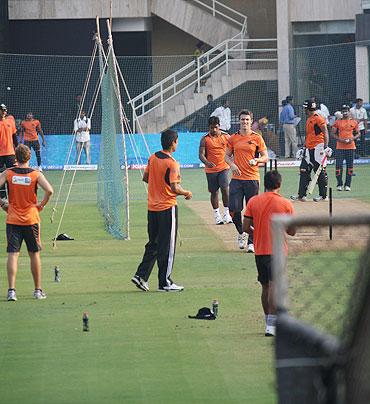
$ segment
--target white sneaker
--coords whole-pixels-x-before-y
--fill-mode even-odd
[[[306,202],[307,201],[307,197],[306,196],[300,197],[297,195],[291,195],[290,198],[291,200],[296,201]]]
[[[8,289],[7,300],[10,301],[17,301],[16,293],[15,289]]]
[[[233,223],[233,221],[231,215],[229,213],[225,213],[223,216],[223,219],[224,223],[228,224]]]
[[[35,289],[33,293],[33,297],[38,300],[46,299],[47,297],[47,295],[40,289]]]
[[[254,246],[253,244],[248,244],[247,249],[247,253],[255,253]]]
[[[223,219],[222,218],[220,213],[214,215],[215,217],[215,221],[216,225],[223,225],[224,223]]]
[[[179,285],[174,284],[176,283],[171,283],[171,284],[162,288],[158,288],[158,291],[163,292],[180,292],[184,290],[184,287]]]
[[[265,334],[265,336],[269,337],[271,336],[275,336],[276,334],[276,326],[266,325]]]
[[[349,186],[345,186],[344,190],[347,191],[351,191],[351,188]]]
[[[317,196],[319,197],[314,197],[313,200],[314,202],[327,201],[328,201],[328,198],[327,197],[325,198],[321,196]]]
[[[342,191],[343,189],[343,187],[341,186],[337,186],[337,191]]]
[[[136,275],[134,275],[131,279],[131,280],[136,286],[138,288],[144,291],[149,291],[149,287],[148,282],[147,282],[143,279]]]
[[[240,249],[245,249],[247,243],[248,237],[247,233],[243,232],[242,234],[238,234],[238,244]]]

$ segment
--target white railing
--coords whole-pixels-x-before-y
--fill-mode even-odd
[[[225,65],[226,73],[229,76],[229,68],[231,64],[244,61],[246,70],[248,62],[256,62],[273,63],[274,65],[269,68],[276,67],[277,57],[276,39],[267,38],[265,39],[252,39],[244,38],[240,33],[231,39],[222,42],[196,59],[181,68],[134,98],[129,102],[133,109],[133,123],[139,117],[144,115],[156,108],[161,108],[160,115],[164,116],[164,103],[168,101],[180,93],[193,86],[199,89],[203,79],[209,79],[214,72]],[[275,46],[253,49],[255,48],[249,48],[248,44],[261,42],[275,43]]]
[[[247,16],[231,8],[216,0],[189,0],[195,3],[206,9],[211,12],[214,17],[219,17],[233,23],[239,27],[242,33],[246,33],[247,29]]]

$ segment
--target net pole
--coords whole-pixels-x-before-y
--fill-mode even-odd
[[[332,218],[333,209],[332,202],[332,187],[330,187],[329,190],[329,217]],[[329,239],[332,240],[333,238],[333,226],[330,222],[329,229]]]
[[[125,211],[127,226],[127,239],[130,239],[129,204],[129,193],[128,174],[127,155],[125,139],[124,127],[123,123],[124,121],[124,117],[122,111],[122,106],[120,90],[119,81],[116,65],[116,57],[114,51],[113,45],[113,41],[111,29],[111,25],[109,20],[107,20],[108,36],[108,41],[110,49],[112,53],[114,75],[118,101],[119,105],[120,122],[122,137],[123,154],[124,162],[125,180],[124,178],[125,184],[125,188],[127,207]]]

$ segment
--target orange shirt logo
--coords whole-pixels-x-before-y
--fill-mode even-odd
[[[228,148],[232,153],[234,158],[234,162],[238,167],[241,173],[240,177],[232,174],[232,178],[238,180],[255,180],[259,181],[260,178],[258,165],[252,167],[249,163],[250,160],[256,157],[256,155],[262,151],[266,150],[266,146],[263,137],[252,131],[249,135],[242,135],[238,133],[235,134],[230,137],[228,143]]]
[[[229,137],[231,136],[222,134],[219,136],[212,136],[208,134],[204,137],[205,141],[205,152],[207,160],[215,164],[215,167],[209,168],[205,166],[205,173],[212,173],[219,172],[224,170],[229,169],[229,165],[225,161],[225,155]]]
[[[352,119],[339,119],[341,120],[337,120],[332,127],[338,129],[338,137],[341,139],[350,139],[352,140],[348,143],[337,142],[336,145],[336,149],[348,149],[352,150],[356,149],[355,143],[353,139],[354,132],[358,132],[359,131],[358,122]]]
[[[305,144],[306,148],[311,149],[315,148],[316,145],[323,143],[325,138],[321,128],[324,124],[326,127],[326,122],[324,117],[316,113],[307,119],[306,124],[306,142]]]

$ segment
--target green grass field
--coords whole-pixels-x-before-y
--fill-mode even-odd
[[[179,215],[182,246],[178,246],[173,279],[186,287],[181,294],[156,293],[156,268],[150,280],[151,293],[140,292],[130,281],[141,258],[146,240],[146,206],[144,190],[137,172],[130,172],[131,204],[131,241],[117,241],[105,233],[102,221],[94,203],[96,184],[95,173],[82,172],[77,175],[61,230],[74,237],[76,241],[60,242],[54,251],[51,242],[56,230],[56,223],[50,224],[51,203],[43,212],[42,233],[44,249],[42,255],[44,288],[49,297],[44,302],[31,299],[33,288],[26,249],[22,250],[17,281],[17,302],[6,302],[5,237],[5,214],[0,227],[2,269],[0,273],[0,310],[1,316],[0,339],[0,402],[29,403],[216,403],[272,403],[276,401],[273,362],[273,340],[263,336],[264,326],[253,255],[227,251],[215,233],[209,231],[189,207],[192,202],[179,201]],[[358,166],[351,193],[341,193],[343,200],[350,196],[370,202],[368,189],[370,170],[369,166]],[[183,170],[183,186],[192,189],[195,200],[208,200],[203,172],[199,170]],[[187,319],[188,314],[195,314],[200,307],[209,306],[215,297],[220,301],[219,318],[215,321],[200,321]],[[298,180],[297,169],[284,169],[284,196],[296,192]],[[90,332],[82,333],[82,313],[87,310],[90,317]],[[57,191],[61,172],[46,172]],[[61,268],[61,283],[54,283],[54,265]],[[333,168],[329,167],[330,182],[334,184]]]

